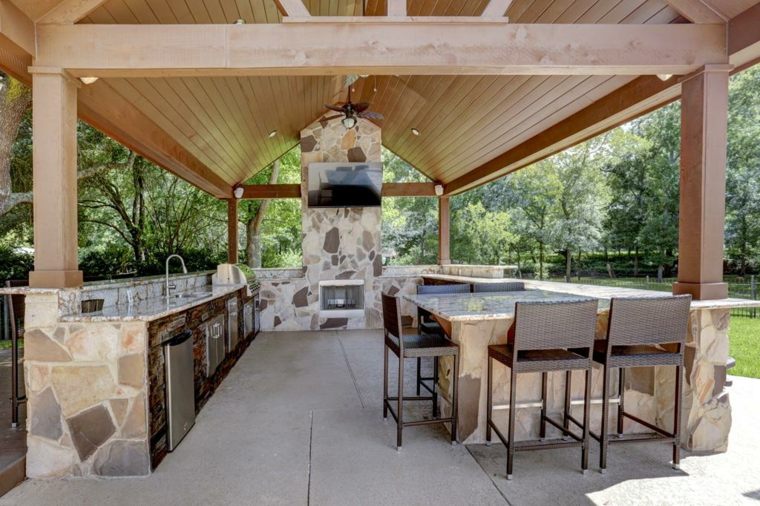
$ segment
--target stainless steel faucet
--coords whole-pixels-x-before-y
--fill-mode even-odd
[[[177,254],[173,254],[166,258],[165,267],[166,271],[165,280],[165,292],[167,303],[170,301],[170,288],[177,288],[174,284],[170,285],[169,280],[169,264],[171,259],[175,257],[179,259],[181,263],[183,273],[187,275],[187,270],[183,258]]]

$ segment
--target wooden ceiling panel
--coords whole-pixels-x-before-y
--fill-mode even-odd
[[[354,83],[356,101],[371,101],[371,109],[383,114],[383,144],[433,179],[449,182],[569,116],[608,93],[630,81],[631,77],[537,76],[371,76]],[[299,130],[321,116],[324,104],[345,100],[344,76],[316,76],[312,77],[252,77],[141,79],[105,79],[108,84],[150,117],[187,149],[228,183],[242,182],[297,144]],[[110,0],[82,21],[86,23],[118,24],[231,23],[243,18],[247,23],[278,23],[282,18],[273,0]],[[521,23],[670,23],[679,17],[663,0],[514,0],[506,11],[510,21]],[[407,0],[409,16],[479,16],[489,0]],[[310,14],[324,16],[385,15],[386,0],[303,0]],[[738,0],[727,7],[717,0],[703,0],[731,10],[742,11],[758,0]],[[413,126],[422,132],[418,137],[410,133]],[[270,139],[268,134],[275,129],[279,133]]]

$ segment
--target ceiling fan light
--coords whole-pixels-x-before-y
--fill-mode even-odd
[[[278,131],[275,129],[268,133],[268,138],[273,138],[277,135]]]
[[[411,133],[416,136],[418,136],[420,135],[420,131],[415,127],[412,127],[411,129]]]
[[[357,119],[353,116],[347,116],[341,120],[341,122],[346,129],[350,129],[355,127],[357,123]]]

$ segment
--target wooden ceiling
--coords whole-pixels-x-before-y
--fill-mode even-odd
[[[355,83],[356,96],[372,103],[372,110],[383,113],[383,144],[432,179],[448,183],[548,128],[634,79],[628,76],[370,76]],[[109,87],[156,123],[188,151],[230,185],[244,181],[297,144],[299,130],[321,116],[324,104],[345,98],[344,76],[312,76],[308,77],[223,77],[124,79],[102,79],[92,86]],[[247,23],[279,23],[282,18],[273,0],[109,0],[80,23],[117,24],[232,23],[241,18]],[[602,23],[661,24],[686,21],[662,0],[514,0],[506,13],[512,23]],[[303,0],[312,15],[325,16],[385,15],[386,0]],[[482,12],[488,0],[408,0],[409,16],[477,16]],[[700,0],[728,18],[755,4],[757,0]],[[45,13],[56,0],[14,0],[33,20]],[[422,133],[418,136],[411,135],[412,126]]]

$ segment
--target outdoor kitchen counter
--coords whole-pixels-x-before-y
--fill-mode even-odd
[[[246,284],[237,284],[233,285],[218,285],[202,291],[194,291],[177,294],[182,297],[172,296],[168,301],[166,297],[155,297],[140,301],[132,305],[124,304],[109,306],[104,306],[102,311],[65,315],[59,319],[63,322],[96,322],[119,321],[153,321],[174,314],[183,312],[194,307],[231,294],[245,288]]]
[[[526,281],[528,291],[447,295],[403,295],[404,299],[429,311],[439,320],[451,339],[460,345],[459,368],[459,440],[466,444],[485,442],[487,345],[504,344],[514,316],[515,300],[574,300],[591,297],[599,300],[596,338],[603,339],[606,335],[610,297],[640,296],[653,297],[668,295],[662,292],[548,282]],[[730,404],[725,386],[726,366],[728,358],[728,327],[731,308],[759,306],[757,302],[738,299],[726,299],[715,301],[693,301],[685,350],[685,371],[682,438],[684,448],[701,451],[722,451],[726,449],[731,422]],[[672,367],[632,369],[626,376],[626,411],[664,427],[671,428],[673,412],[672,386],[675,378]],[[521,374],[518,386],[518,405],[516,437],[522,439],[537,437],[541,383],[539,373]],[[494,421],[505,429],[507,413],[504,407],[509,389],[509,379],[506,368],[497,364],[494,368]],[[560,413],[564,397],[564,373],[551,373],[549,381],[549,413]],[[601,381],[600,368],[595,367],[592,377],[592,430],[598,430],[600,425]],[[450,391],[451,359],[441,359],[439,363],[440,394],[448,398]],[[425,275],[421,277],[464,283],[508,281],[456,276]],[[576,401],[582,398],[583,374],[573,374],[572,395]],[[625,419],[625,431],[644,429]],[[616,410],[612,409],[611,427],[615,424]],[[581,404],[575,404],[576,416],[580,416]],[[443,402],[444,416],[449,404]]]

